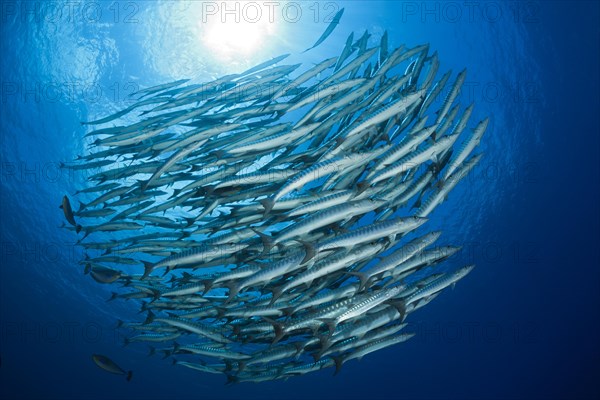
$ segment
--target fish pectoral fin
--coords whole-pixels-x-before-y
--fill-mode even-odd
[[[338,374],[341,369],[344,362],[344,360],[342,356],[332,356],[333,359],[335,363],[335,369],[334,376]]]

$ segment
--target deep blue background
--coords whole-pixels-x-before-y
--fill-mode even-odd
[[[217,61],[200,45],[190,47],[184,30],[170,32],[171,26],[186,27],[190,12],[169,5],[138,1],[137,23],[124,23],[124,9],[116,22],[107,2],[97,3],[104,13],[100,22],[62,16],[49,22],[23,12],[23,3],[2,3],[1,191],[0,346],[0,398],[387,398],[599,398],[600,333],[599,98],[600,13],[597,2],[564,2],[482,3],[471,21],[464,3],[455,3],[463,16],[456,21],[446,3],[425,3],[439,14],[421,14],[423,2],[343,3],[347,10],[334,34],[317,49],[303,56],[296,55],[314,41],[327,24],[307,20],[286,26],[246,60]],[[83,152],[85,132],[78,122],[121,107],[130,82],[145,86],[189,76],[203,79],[241,69],[282,53],[292,52],[298,61],[313,62],[339,52],[350,31],[360,35],[366,27],[377,36],[388,28],[391,45],[429,43],[440,54],[441,70],[468,68],[472,94],[462,93],[461,102],[476,101],[475,121],[489,115],[492,122],[482,144],[486,159],[470,179],[462,183],[433,216],[430,225],[442,227],[446,243],[461,244],[466,248],[452,263],[473,262],[478,266],[464,281],[410,318],[416,339],[347,364],[335,379],[328,370],[283,382],[223,386],[224,377],[200,374],[145,355],[145,346],[121,348],[113,328],[116,316],[129,318],[136,308],[135,304],[104,302],[110,291],[82,275],[71,233],[58,229],[63,215],[57,207],[64,192],[72,195],[84,180],[80,174],[69,175],[55,166]],[[132,382],[102,372],[90,360],[91,353],[105,353],[135,373]],[[94,84],[102,89],[99,99],[75,87]]]

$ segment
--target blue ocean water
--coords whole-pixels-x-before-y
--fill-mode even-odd
[[[208,30],[212,19],[226,7],[243,20],[257,17],[244,3],[201,2],[4,2],[1,6],[1,62],[0,223],[2,227],[0,281],[0,398],[278,399],[285,398],[367,399],[428,398],[598,398],[600,369],[599,170],[599,102],[600,11],[597,2],[317,2],[257,4],[274,22],[235,32]],[[327,370],[286,381],[224,386],[225,378],[171,366],[171,361],[147,356],[145,346],[122,347],[115,325],[116,318],[134,318],[138,306],[128,302],[106,302],[111,290],[83,276],[72,232],[59,228],[64,218],[58,207],[63,194],[71,195],[85,183],[85,174],[66,172],[57,166],[85,152],[84,128],[78,122],[99,117],[127,106],[127,95],[139,88],[183,78],[206,80],[244,69],[282,53],[292,53],[293,62],[312,63],[339,54],[350,31],[357,37],[366,29],[371,33],[373,46],[387,29],[391,47],[428,43],[438,52],[442,71],[469,69],[460,102],[476,104],[473,121],[490,116],[490,127],[480,147],[486,155],[477,170],[456,188],[431,219],[431,226],[442,229],[446,243],[463,245],[463,252],[451,261],[453,266],[474,262],[478,267],[452,290],[410,317],[415,339],[345,364],[338,377]],[[93,353],[106,354],[135,374],[132,382],[103,372],[90,360]],[[343,6],[346,10],[339,26],[323,44],[302,55],[326,27],[326,18]]]

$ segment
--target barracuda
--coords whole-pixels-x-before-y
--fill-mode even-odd
[[[356,317],[365,313],[386,301],[399,295],[407,287],[401,285],[390,288],[381,289],[363,300],[358,302],[350,307],[344,312],[339,315],[335,318],[330,320],[323,320],[328,323],[330,331],[330,336],[333,334],[337,325],[342,322]]]
[[[353,251],[347,254],[343,254],[326,258],[324,261],[317,263],[308,270],[300,274],[294,279],[280,287],[273,289],[273,294],[271,303],[273,303],[284,293],[295,287],[305,284],[310,285],[314,280],[345,268],[350,265],[372,256],[381,250],[382,245],[371,245]]]
[[[472,135],[464,142],[456,156],[450,162],[447,170],[444,175],[444,179],[448,178],[456,168],[458,168],[473,150],[480,142],[482,137],[486,130],[489,122],[489,119],[486,118],[478,124],[474,130]]]
[[[420,150],[408,155],[384,169],[375,175],[372,179],[373,184],[408,170],[416,167],[423,163],[432,159],[452,145],[457,138],[457,135],[450,135],[442,138],[433,144]]]
[[[476,166],[482,155],[477,155],[473,157],[451,175],[446,180],[442,181],[437,190],[428,197],[427,199],[415,213],[416,216],[423,217],[427,216],[440,204],[445,200],[449,193],[458,183],[461,180]]]
[[[437,52],[430,53],[429,44],[388,48],[392,41],[384,27],[377,36],[366,30],[358,38],[351,32],[335,57],[314,60],[314,65],[280,64],[290,54],[284,54],[237,73],[216,77],[206,82],[181,80],[140,90],[132,102],[84,124],[87,151],[62,167],[85,175],[75,194],[81,205],[74,213],[68,195],[63,198],[64,227],[70,235],[84,231],[78,241],[84,275],[101,284],[115,286],[109,301],[125,300],[127,308],[137,308],[146,321],[118,323],[127,333],[125,342],[161,343],[159,349],[151,348],[150,355],[178,356],[172,363],[202,372],[227,375],[228,383],[285,379],[341,364],[411,338],[412,334],[402,334],[403,319],[430,303],[440,292],[467,274],[471,265],[452,273],[458,248],[449,244],[434,248],[442,233],[431,229],[428,218],[483,157],[477,149],[490,120],[477,114],[473,103],[464,108],[459,95],[467,77],[464,69],[450,82],[451,72],[437,74],[442,66]],[[341,10],[315,44],[323,42],[339,22]],[[99,364],[118,374],[125,371],[98,357]],[[482,121],[469,133],[472,117]]]
[[[321,209],[327,208],[347,202],[355,196],[356,192],[352,190],[344,190],[327,195],[315,200],[308,203],[295,208],[286,214],[291,217],[306,214],[317,211]]]
[[[223,336],[224,331],[216,330],[208,326],[197,323],[194,323],[190,321],[185,319],[176,318],[170,317],[172,318],[153,318],[152,321],[163,323],[175,327],[179,328],[185,331],[199,335],[199,336],[208,338],[213,340],[219,343],[231,343],[231,340]]]
[[[343,169],[346,167],[362,158],[360,155],[354,155],[322,162],[314,165],[297,174],[287,182],[274,194],[272,198],[264,200],[262,202],[265,208],[265,214],[268,214],[276,202],[284,196],[296,189],[299,189],[307,183]]]
[[[423,129],[413,135],[406,136],[405,139],[398,144],[389,149],[386,153],[383,154],[380,160],[374,167],[373,170],[367,179],[373,176],[377,171],[386,167],[405,156],[416,149],[417,147],[432,135],[437,127],[436,125]]]
[[[404,298],[404,303],[407,305],[438,292],[451,285],[453,285],[458,281],[467,275],[474,267],[474,265],[468,265],[450,274],[446,274],[430,283],[417,291],[405,299]]]
[[[415,336],[415,334],[400,334],[392,337],[380,339],[369,343],[358,348],[353,352],[346,356],[334,358],[336,365],[336,374],[342,368],[342,364],[356,358],[360,359],[366,355],[373,352],[390,346],[396,344],[404,342]]]
[[[358,67],[364,62],[370,58],[374,54],[375,54],[378,49],[377,48],[373,48],[368,50],[363,54],[359,56],[353,60],[345,66],[340,69],[328,78],[321,82],[321,86],[325,86],[339,79],[354,69]]]
[[[317,244],[314,249],[318,252],[325,250],[337,248],[348,248],[363,243],[374,241],[381,238],[393,236],[408,232],[415,229],[425,223],[428,220],[421,218],[397,218],[392,220],[379,222],[327,240]]]
[[[317,229],[335,222],[351,218],[355,216],[362,215],[374,210],[385,203],[379,200],[368,200],[360,200],[331,207],[315,214],[305,219],[298,223],[292,225],[278,233],[270,243],[267,239],[264,242],[267,249],[274,245]]]
[[[438,231],[436,232],[432,232],[421,237],[414,239],[401,248],[389,255],[381,259],[375,266],[364,272],[355,272],[354,275],[360,278],[361,288],[366,287],[371,278],[395,268],[399,265],[410,259],[415,255],[419,253],[428,246],[434,243],[440,236],[442,232]]]
[[[208,356],[220,358],[228,360],[245,360],[251,358],[250,355],[234,352],[228,349],[220,347],[212,347],[204,344],[200,344],[180,345],[175,342],[174,349],[174,353],[187,352],[195,354]]]
[[[195,265],[200,266],[204,263],[214,260],[216,258],[228,256],[242,250],[248,246],[247,244],[228,243],[227,244],[208,246],[203,246],[181,253],[166,258],[154,264],[155,263],[144,262],[145,270],[143,277],[147,277],[156,269],[165,267],[171,269],[184,265]]]

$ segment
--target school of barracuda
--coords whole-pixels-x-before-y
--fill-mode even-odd
[[[436,266],[461,249],[454,246],[434,246],[442,232],[422,232],[431,213],[480,160],[482,154],[473,154],[489,123],[486,119],[467,129],[473,105],[463,108],[455,102],[466,75],[464,69],[451,82],[451,71],[436,79],[439,66],[438,53],[429,54],[429,44],[388,50],[387,32],[376,47],[367,48],[369,33],[355,41],[351,33],[340,56],[330,58],[299,73],[300,65],[279,65],[288,55],[277,57],[242,73],[224,76],[206,83],[192,84],[182,80],[137,91],[132,105],[106,118],[84,123],[107,126],[90,132],[90,153],[63,167],[98,172],[87,174],[92,185],[77,192],[81,205],[76,212],[65,195],[61,206],[71,229],[81,233],[78,244],[85,249],[84,270],[96,281],[123,287],[111,297],[141,302],[140,321],[119,322],[119,327],[131,330],[124,343],[145,342],[176,364],[208,373],[227,374],[228,382],[263,381],[301,375],[332,366],[338,372],[343,363],[409,339],[415,334],[404,331],[406,315],[425,305],[472,270],[472,264],[449,272]],[[135,122],[119,124],[115,121],[139,112]]]

